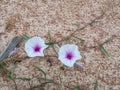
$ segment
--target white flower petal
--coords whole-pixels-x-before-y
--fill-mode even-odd
[[[25,50],[29,57],[33,57],[34,56],[33,53],[34,55],[33,48],[29,45],[31,44],[27,44],[26,42],[25,46]]]
[[[58,54],[61,55],[65,55],[67,50],[67,45],[63,45],[59,50]]]
[[[74,64],[76,60],[68,60],[64,58],[58,58],[62,63],[69,67],[73,67]]]
[[[58,59],[64,64],[70,67],[72,67],[76,61],[76,60],[80,60],[82,57],[80,54],[80,53],[77,46],[74,44],[65,44],[67,45],[63,45],[59,50],[58,54],[59,58]],[[73,55],[72,59],[70,55],[70,58],[66,58],[66,54],[69,53],[69,52],[73,54]]]
[[[82,57],[80,54],[79,50],[78,52],[78,47],[74,48],[74,55],[75,55],[74,59],[77,60],[81,59]]]
[[[28,44],[33,47],[34,45],[39,43],[39,37],[33,37],[27,41],[26,44]]]
[[[39,37],[34,37],[30,39],[25,43],[25,50],[29,57],[42,56],[44,56],[44,52],[43,54],[44,49],[48,47],[47,44],[46,46],[44,40]],[[40,51],[36,52],[35,52],[34,48],[36,45],[40,46]]]

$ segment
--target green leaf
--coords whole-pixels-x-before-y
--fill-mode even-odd
[[[75,38],[81,41],[82,42],[86,41],[76,36],[72,36]]]
[[[93,20],[95,21],[92,21],[90,25],[92,25],[99,22],[100,21]]]
[[[5,62],[0,62],[0,69],[3,69],[8,67],[8,64]]]
[[[47,83],[51,83],[55,82],[51,79],[41,78],[36,78],[41,81],[45,81]]]
[[[50,46],[54,46],[55,43],[53,42],[47,42],[49,43],[45,43],[45,44]]]
[[[75,90],[83,90],[78,86],[72,85],[72,89]]]
[[[14,79],[19,79],[25,81],[30,81],[32,79],[30,78],[16,78]]]
[[[94,86],[94,90],[97,90],[98,82],[97,84],[97,80]]]
[[[36,66],[34,67],[43,74],[46,79],[46,74],[43,70]]]
[[[100,46],[100,49],[103,53],[105,55],[108,57],[109,57],[109,55],[105,48],[104,48],[103,44],[98,45]]]
[[[73,27],[74,26],[80,27],[80,25],[75,23],[72,23]]]
[[[60,47],[59,43],[56,43],[56,45],[59,49]]]
[[[3,67],[2,63],[0,63],[0,69],[4,68]]]
[[[41,90],[45,90],[42,86],[40,89]]]
[[[25,34],[23,34],[22,37],[26,40],[30,39],[30,37],[29,37]]]
[[[14,73],[16,66],[13,66],[12,70],[11,70],[7,76],[9,79],[14,79]]]
[[[42,85],[37,85],[32,87],[33,88],[32,90],[34,89],[34,90],[46,90],[44,88]],[[35,89],[35,88],[37,88]],[[31,89],[30,90],[31,90]]]
[[[70,39],[67,39],[66,42],[66,44],[69,44],[70,43]]]
[[[60,90],[64,90],[62,83],[62,81],[60,75],[59,76],[59,84]]]
[[[52,38],[49,30],[48,32],[48,37],[51,41]]]

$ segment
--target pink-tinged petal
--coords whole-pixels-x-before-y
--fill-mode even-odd
[[[49,46],[46,45],[44,40],[39,37],[34,37],[30,39],[25,43],[25,50],[28,56],[30,57],[43,56],[44,56],[44,52],[43,54],[44,49],[45,49]]]
[[[71,59],[75,57],[74,56],[73,52],[66,52],[66,54],[65,58],[69,60],[73,60]]]
[[[82,57],[80,54],[80,53],[77,46],[74,44],[65,44],[67,45],[63,45],[59,50],[58,55],[59,56],[58,59],[64,64],[70,67],[72,67],[76,61],[76,60],[80,60]]]
[[[10,56],[17,52],[19,50],[17,48],[13,48],[15,49],[8,55]]]
[[[33,47],[35,53],[36,52],[40,52],[41,48],[41,46],[40,45],[36,45]]]
[[[83,69],[83,65],[80,63],[76,62],[75,64],[82,69]]]

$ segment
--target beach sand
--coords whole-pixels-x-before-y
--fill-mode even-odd
[[[15,77],[28,77],[33,78],[33,86],[40,84],[35,77],[40,77],[43,75],[35,69],[34,66],[38,66],[45,71],[48,79],[53,79],[55,83],[48,84],[44,86],[46,90],[60,90],[59,87],[60,76],[64,90],[71,90],[72,85],[77,85],[85,90],[93,90],[95,81],[96,82],[97,80],[98,84],[97,90],[120,90],[120,1],[118,0],[0,0],[0,54],[5,49],[12,38],[16,36],[20,36],[24,34],[28,35],[29,37],[38,36],[42,38],[47,42],[49,42],[48,36],[48,32],[50,32],[53,41],[59,41],[65,38],[75,31],[77,32],[74,35],[79,37],[85,40],[85,42],[81,42],[74,38],[70,38],[70,43],[78,45],[80,51],[83,59],[76,61],[83,64],[83,69],[79,68],[80,67],[75,66],[71,68],[64,65],[64,69],[61,69],[62,64],[58,58],[54,57],[48,57],[22,58],[21,62],[17,62],[15,72]],[[8,79],[4,76],[0,75],[0,90],[15,90],[13,81]],[[18,50],[15,55],[11,56],[11,58],[25,57],[27,55],[24,50],[25,40],[22,40],[18,47]],[[16,80],[18,90],[28,90],[30,87],[28,81]],[[103,44],[105,48],[108,52],[110,57],[106,57],[101,51],[99,47],[100,44],[107,40],[111,40],[111,42]],[[52,47],[50,47],[44,51],[44,54],[56,55]],[[11,69],[13,65],[12,60],[9,64],[8,70],[12,70]],[[61,41],[60,45],[66,44],[66,41]],[[96,19],[96,21],[89,25],[87,24]],[[81,30],[77,29],[83,27],[87,25],[84,29]],[[55,44],[55,49],[58,53],[58,48]],[[34,90],[39,90],[38,88]],[[102,16],[97,19],[96,18]]]

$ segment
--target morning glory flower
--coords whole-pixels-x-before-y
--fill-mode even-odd
[[[44,56],[44,52],[43,54],[44,49],[48,47],[45,43],[45,42],[42,38],[38,37],[32,37],[30,40],[29,38],[25,44],[25,50],[28,56],[31,57],[40,56]]]
[[[63,45],[59,50],[58,54],[58,58],[61,62],[67,66],[72,67],[73,67],[73,66],[76,61],[76,60],[80,60],[82,57],[80,54],[79,50],[78,49],[77,45],[73,44],[65,44],[67,45]]]

